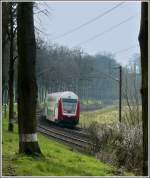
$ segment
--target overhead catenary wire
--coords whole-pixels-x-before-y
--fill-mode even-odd
[[[125,3],[126,2],[121,2],[119,3],[115,6],[109,9],[95,17],[80,25],[72,29],[71,29],[64,33],[60,35],[59,35],[53,39],[51,40],[55,40],[61,38],[62,38],[76,31],[77,31],[83,27],[88,25],[103,17],[111,12]]]
[[[109,32],[117,28],[123,24],[126,23],[134,18],[135,18],[136,15],[132,15],[134,16],[131,16],[117,24],[112,26],[106,30],[102,32],[97,34],[86,40],[81,42],[74,46],[79,46],[83,44],[88,43],[88,42],[96,39],[99,38],[99,37],[104,35],[104,34]]]
[[[139,45],[137,44],[138,45],[133,45],[127,48],[122,49],[118,51],[114,52],[114,54],[118,54],[126,52],[130,50],[131,49],[137,48]]]

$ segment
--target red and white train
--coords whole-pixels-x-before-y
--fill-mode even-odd
[[[60,92],[48,94],[47,95],[44,110],[44,117],[49,120],[61,123],[72,125],[72,126],[78,124],[80,115],[80,105],[78,96],[74,93],[70,91],[66,91],[64,92]]]

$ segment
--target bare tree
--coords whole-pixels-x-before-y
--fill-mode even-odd
[[[146,176],[148,175],[148,3],[146,2],[142,2],[141,5],[141,25],[139,35],[139,41],[141,53],[141,64],[142,82],[141,90],[142,100],[142,115],[143,133],[143,175]]]
[[[37,88],[35,74],[35,70],[36,50],[36,46],[34,29],[33,10],[33,3],[31,2],[20,2],[22,3],[18,3],[18,10],[17,19],[18,29],[17,34],[18,56],[19,59],[18,62],[18,114],[19,136],[19,151],[20,153],[31,154],[37,154],[37,155],[41,154],[41,151],[38,144],[36,129],[36,115],[37,93]]]

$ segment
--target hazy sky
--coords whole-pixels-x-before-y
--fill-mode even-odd
[[[126,2],[103,17],[78,30],[63,37],[55,39],[55,38],[68,31],[77,27],[82,24],[83,24],[113,7],[120,3],[119,1],[99,2],[60,2],[55,2],[38,3],[41,10],[46,9],[49,11],[48,17],[42,13],[40,13],[35,15],[35,26],[41,30],[45,32],[40,34],[44,40],[53,42],[66,46],[70,48],[76,47],[79,43],[83,42],[96,35],[104,32],[105,31],[109,31],[100,36],[95,39],[88,42],[80,45],[84,52],[91,54],[102,53],[100,52],[116,53],[115,57],[117,61],[124,65],[128,63],[129,59],[131,59],[135,53],[139,53],[138,39],[138,35],[140,26],[140,2]],[[108,30],[112,27],[122,22],[131,17],[131,16],[135,16],[125,23],[110,31]],[[131,46],[131,49],[123,52],[122,50],[130,48]]]

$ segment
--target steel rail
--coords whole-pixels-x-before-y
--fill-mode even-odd
[[[72,135],[68,135],[63,133],[58,130],[52,128],[50,129],[46,127],[40,125],[39,127],[38,125],[38,131],[48,136],[63,142],[68,144],[72,146],[77,146],[81,148],[89,148],[87,147],[93,144],[85,140],[81,139],[78,138]]]

